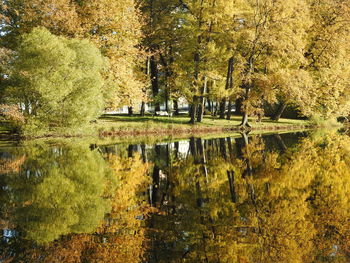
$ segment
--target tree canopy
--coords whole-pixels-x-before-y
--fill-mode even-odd
[[[12,95],[2,91],[9,86],[8,75],[17,74],[25,65],[24,60],[19,60],[17,53],[24,52],[24,46],[31,44],[22,40],[32,32],[39,32],[37,27],[45,28],[57,37],[92,42],[109,61],[109,69],[100,74],[104,84],[101,89],[99,81],[90,84],[101,91],[104,96],[98,104],[110,109],[128,105],[130,114],[136,112],[145,113],[145,103],[153,103],[155,113],[163,103],[166,111],[178,113],[178,100],[185,100],[189,105],[190,123],[201,122],[208,109],[212,115],[230,119],[232,106],[236,105],[236,112],[242,115],[242,128],[249,128],[249,117],[268,115],[277,121],[286,107],[290,106],[301,116],[329,119],[341,116],[347,117],[350,111],[349,96],[349,30],[349,1],[327,0],[297,0],[281,1],[263,0],[259,1],[247,0],[180,0],[162,1],[148,0],[144,1],[128,0],[79,1],[57,0],[6,0],[1,3],[0,18],[2,23],[0,40],[2,61],[1,70],[1,101]],[[41,75],[45,81],[59,83],[50,73],[56,56],[52,56],[52,66],[48,61],[37,64],[45,68]],[[90,99],[82,99],[81,104],[90,109]],[[49,91],[46,95],[54,102],[57,98]],[[72,115],[82,113],[79,117],[92,115],[72,110]],[[90,59],[96,58],[96,52],[89,51]],[[38,106],[29,101],[27,106],[34,109]],[[101,61],[91,61],[98,69]],[[74,80],[78,81],[79,77],[72,73]],[[71,52],[64,52],[67,57]],[[13,59],[16,67],[12,68]],[[19,111],[26,111],[20,106]]]

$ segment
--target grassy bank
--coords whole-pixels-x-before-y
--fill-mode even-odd
[[[97,130],[100,136],[117,136],[140,135],[153,135],[176,134],[191,134],[219,132],[232,132],[240,130],[239,125],[241,120],[241,116],[233,116],[231,120],[223,120],[209,116],[205,116],[203,122],[192,125],[188,123],[189,119],[187,116],[171,117],[155,117],[151,116],[139,117],[135,116],[133,117],[117,115],[103,115],[94,125],[94,129]],[[261,122],[256,122],[251,119],[252,131],[263,131],[290,130],[314,127],[313,123],[307,120],[285,119],[281,119],[278,121],[273,121],[265,117]]]
[[[169,117],[161,117],[147,116],[143,117],[135,116],[132,117],[119,115],[104,115],[95,122],[78,128],[57,128],[47,131],[35,132],[33,129],[32,134],[23,137],[26,139],[56,137],[117,137],[129,138],[135,136],[172,136],[182,136],[200,135],[226,133],[239,132],[240,116],[233,116],[231,120],[223,120],[209,116],[205,116],[203,122],[192,125],[188,123],[189,119],[187,116]],[[264,117],[260,123],[251,119],[252,132],[264,133],[269,132],[299,130],[316,127],[318,126],[315,122],[307,120],[285,119],[281,119],[277,122]],[[13,135],[5,127],[0,125],[0,137],[9,136]],[[13,136],[18,138],[18,134]]]

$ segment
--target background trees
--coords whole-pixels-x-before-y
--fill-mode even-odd
[[[141,103],[143,115],[145,102],[153,101],[156,111],[160,110],[160,104],[164,102],[166,112],[177,111],[177,98],[185,98],[190,105],[190,123],[201,122],[207,103],[214,116],[213,106],[220,107],[220,118],[230,118],[232,105],[237,99],[236,112],[242,114],[242,127],[249,127],[248,116],[262,117],[268,105],[277,105],[276,110],[270,117],[278,121],[287,105],[291,105],[306,117],[317,116],[328,118],[349,114],[349,46],[349,1],[322,0],[282,1],[264,0],[260,1],[246,0],[182,0],[161,1],[149,0],[144,1],[128,0],[75,1],[61,0],[5,0],[0,7],[1,33],[0,42],[4,61],[0,69],[1,80],[0,87],[8,86],[7,75],[16,51],[20,46],[20,38],[38,26],[45,27],[53,34],[71,39],[87,39],[94,43],[103,55],[109,59],[109,70],[102,73],[104,101],[105,108],[117,108],[124,105],[137,110]],[[1,89],[1,98],[6,96]]]

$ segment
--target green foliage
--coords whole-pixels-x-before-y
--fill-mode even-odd
[[[6,89],[7,98],[9,103],[20,105],[25,115],[27,124],[26,130],[45,129],[55,127],[72,127],[85,124],[99,116],[103,107],[103,98],[101,90],[103,83],[101,72],[105,64],[105,60],[101,55],[97,48],[86,40],[67,39],[53,35],[47,30],[43,28],[36,28],[30,33],[23,36],[21,43],[18,49],[11,74],[11,86]]]

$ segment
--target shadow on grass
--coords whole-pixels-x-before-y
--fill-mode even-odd
[[[181,125],[188,124],[190,119],[187,115],[169,117],[165,116],[143,116],[145,117],[137,116],[131,116],[119,114],[103,115],[98,119],[110,122],[114,122],[137,123],[145,123],[150,122],[162,124],[177,124]],[[197,125],[212,126],[226,126],[235,122],[238,126],[241,121],[241,116],[235,115],[231,116],[231,120],[221,119],[217,117],[205,115],[202,123],[196,123]],[[273,124],[278,125],[297,125],[300,123],[295,123],[291,121],[282,120],[278,121],[273,120],[266,118],[261,121],[261,124],[267,124],[272,126]],[[250,119],[251,124],[257,124],[254,119]]]

